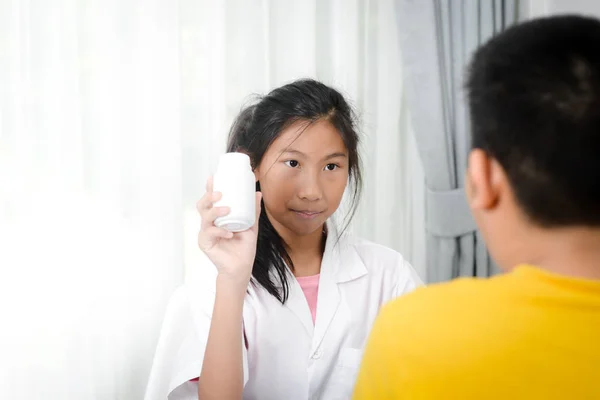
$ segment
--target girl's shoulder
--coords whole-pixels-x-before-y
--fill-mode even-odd
[[[361,256],[363,258],[370,261],[388,264],[389,263],[401,263],[405,262],[403,255],[399,252],[389,247],[363,238],[355,236],[348,238],[348,241]]]
[[[350,275],[354,277],[365,276],[367,282],[378,287],[391,287],[393,292],[392,297],[408,292],[423,284],[422,280],[408,261],[397,251],[386,246],[349,234],[345,234],[339,238],[339,257],[338,270],[341,274]]]
[[[356,262],[362,263],[368,272],[379,273],[392,272],[396,273],[402,270],[413,269],[400,252],[383,245],[362,238],[351,234],[342,234],[339,239],[339,254],[342,259],[352,259]]]

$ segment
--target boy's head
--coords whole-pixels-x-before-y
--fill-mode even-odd
[[[472,128],[472,148],[467,176],[467,195],[475,217],[493,255],[501,266],[508,269],[510,260],[506,255],[507,248],[519,246],[519,233],[535,230],[544,231],[576,227],[600,229],[600,20],[577,16],[558,16],[529,21],[511,28],[493,38],[476,52],[470,67],[467,84]]]

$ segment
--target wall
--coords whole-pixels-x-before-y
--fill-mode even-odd
[[[521,12],[524,18],[548,15],[571,13],[590,15],[600,17],[600,1],[594,0],[525,0],[520,2]]]

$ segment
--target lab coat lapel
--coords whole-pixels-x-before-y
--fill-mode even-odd
[[[308,335],[313,338],[312,342],[313,352],[320,345],[332,322],[340,305],[341,299],[339,285],[361,277],[368,273],[360,257],[351,245],[353,243],[346,234],[340,236],[335,223],[327,223],[328,234],[321,265],[317,303],[316,320],[314,324],[306,298],[299,284],[292,273],[288,269],[289,295],[284,307],[288,308],[299,319]],[[272,280],[281,284],[275,272],[271,271]]]
[[[285,305],[289,310],[293,312],[303,325],[309,337],[312,337],[314,328],[311,313],[305,296],[299,284],[291,272],[288,276],[289,288],[289,295]]]
[[[337,236],[337,232],[332,230],[332,223],[328,227],[330,231],[328,235],[321,265],[318,293],[316,318],[314,330],[313,343],[313,352],[317,349],[321,343],[339,307],[341,298],[336,278],[336,273],[339,268],[339,249],[336,245]]]
[[[287,300],[282,307],[293,313],[296,318],[301,322],[307,334],[312,338],[314,328],[311,313],[305,296],[300,286],[292,272],[288,269],[286,272],[289,291]],[[276,285],[281,291],[282,285],[280,279],[275,271],[270,271],[271,279]]]

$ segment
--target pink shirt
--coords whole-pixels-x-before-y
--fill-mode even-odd
[[[296,278],[302,289],[307,300],[314,324],[316,317],[316,313],[319,281],[320,274],[315,275],[303,277],[296,277]]]

